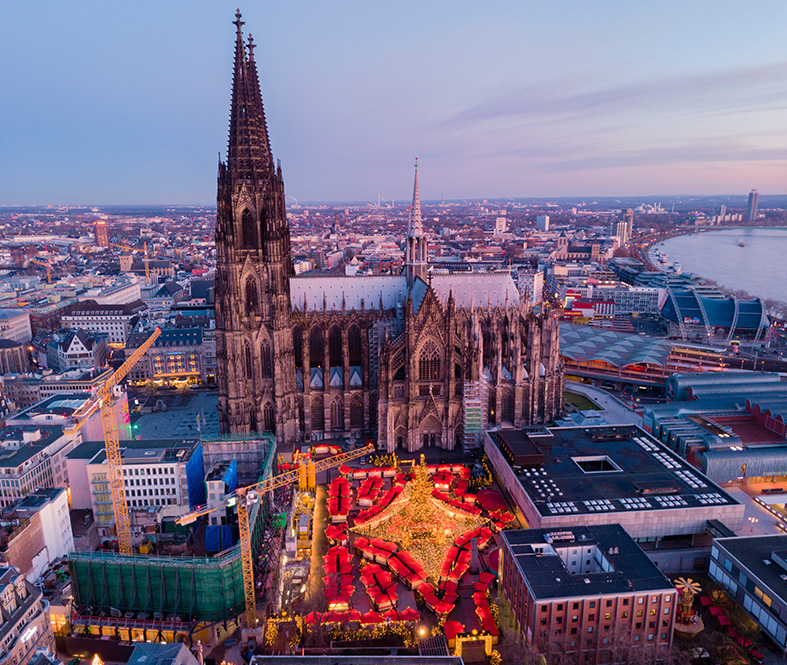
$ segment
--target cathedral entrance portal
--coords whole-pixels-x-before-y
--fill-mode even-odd
[[[420,432],[421,448],[431,447],[442,446],[442,425],[433,415],[421,422]]]

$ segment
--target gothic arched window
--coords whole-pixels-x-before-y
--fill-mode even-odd
[[[325,424],[323,401],[321,396],[313,396],[311,403],[311,426],[312,430],[324,430]]]
[[[491,370],[494,366],[494,361],[492,339],[491,332],[488,325],[482,323],[483,363],[483,367]]]
[[[362,346],[361,333],[360,328],[354,324],[350,326],[348,333],[348,341],[349,363],[352,366],[360,366],[362,363]]]
[[[264,431],[269,432],[275,432],[275,417],[273,405],[270,403],[266,403],[263,409],[263,421]]]
[[[265,249],[265,245],[264,241],[268,235],[267,220],[267,211],[264,207],[260,212],[260,220],[259,225],[260,233],[259,237],[263,240],[263,249]]]
[[[248,342],[244,342],[244,373],[247,380],[251,379],[253,375],[253,369],[251,351]]]
[[[342,334],[340,328],[337,326],[332,326],[329,332],[329,363],[331,367],[340,367],[343,365],[342,354]]]
[[[272,366],[272,361],[270,345],[267,341],[264,341],[261,346],[261,375],[263,379],[269,379],[273,377]]]
[[[242,237],[242,247],[248,249],[256,249],[258,245],[257,238],[257,227],[251,211],[247,208],[243,212],[241,217]]]
[[[440,351],[436,344],[430,341],[425,344],[420,353],[419,360],[419,380],[424,381],[440,380],[441,376],[441,366]]]
[[[500,336],[501,342],[501,355],[504,360],[508,359],[510,351],[510,345],[509,324],[508,317],[504,317],[502,323]]]
[[[303,330],[297,325],[293,330],[293,347],[295,366],[297,368],[303,368]]]
[[[246,315],[250,316],[258,314],[258,308],[259,302],[256,281],[251,277],[246,281],[245,292]]]
[[[361,395],[354,395],[351,400],[350,405],[350,426],[354,429],[361,429],[364,425],[364,414],[363,401]]]
[[[325,343],[324,338],[324,334],[322,330],[319,326],[316,326],[311,329],[310,336],[310,367],[322,367],[324,360]]]
[[[331,430],[344,430],[344,413],[343,404],[341,399],[335,399],[331,405]]]

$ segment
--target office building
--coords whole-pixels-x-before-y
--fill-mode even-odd
[[[214,336],[210,335],[210,343],[206,344],[203,328],[194,328],[166,328],[128,375],[131,380],[144,381],[151,380],[168,385],[184,385],[188,383],[207,383],[209,372],[214,366],[205,355],[215,348]],[[131,333],[125,351],[127,357],[143,344],[152,332],[148,330]]]
[[[0,309],[0,338],[24,343],[29,342],[32,338],[32,331],[30,315],[27,311],[16,309]]]
[[[506,531],[502,533],[500,584],[505,602],[509,606],[515,627],[529,644],[546,657],[548,663],[558,663],[564,655],[574,656],[577,663],[621,663],[654,662],[669,655],[672,644],[673,627],[677,603],[677,590],[619,524],[600,526],[576,526],[559,530],[541,529]]]
[[[154,439],[122,441],[121,445],[122,467],[125,495],[132,519],[132,531],[139,536],[149,517],[156,523],[163,517],[185,514],[191,508],[205,503],[205,476],[201,444],[199,440]],[[66,463],[71,483],[71,496],[73,509],[92,509],[100,536],[109,537],[113,533],[114,517],[107,473],[106,454],[103,441],[84,441],[68,454]]]
[[[112,304],[100,305],[92,299],[72,305],[61,317],[61,322],[64,326],[75,329],[82,328],[95,333],[106,333],[109,344],[124,346],[131,331],[139,319],[141,313],[146,309],[146,305],[140,300],[122,304]]]
[[[43,597],[42,591],[28,582],[18,569],[9,566],[0,568],[0,603],[2,610],[0,617],[0,665],[20,665],[28,663],[39,649],[44,649],[55,655],[56,647],[48,612],[49,604]]]
[[[38,425],[16,426],[11,425],[0,430],[0,506],[5,507],[12,505],[21,498],[38,489],[68,486],[68,477],[65,466],[65,457],[75,446],[78,438],[65,434],[61,425]]]
[[[710,576],[727,591],[746,611],[762,629],[780,648],[783,656],[787,656],[787,535],[715,538],[711,552]]]
[[[96,220],[94,224],[94,230],[96,247],[107,248],[110,246],[107,222],[104,220]]]
[[[759,194],[758,190],[754,189],[750,193],[748,198],[747,213],[747,221],[752,222],[756,221],[758,214]]]
[[[685,547],[700,546],[710,520],[718,520],[734,531],[742,527],[744,507],[731,496],[637,426],[596,426],[592,427],[555,427],[525,432],[513,428],[486,432],[484,449],[495,474],[531,527],[556,529],[605,524],[621,524],[632,538],[655,549],[662,539],[685,541]]]
[[[539,215],[536,219],[536,230],[545,232],[549,231],[550,223],[550,217],[547,215]]]
[[[37,489],[0,512],[0,561],[6,565],[12,565],[19,569],[29,582],[35,582],[52,562],[74,550],[74,542],[66,487]]]

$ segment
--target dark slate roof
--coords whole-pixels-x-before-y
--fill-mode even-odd
[[[87,315],[95,314],[99,315],[104,314],[135,314],[147,308],[144,302],[140,299],[124,304],[99,304],[93,299],[76,303],[69,308],[69,312],[63,316],[76,314]]]
[[[596,595],[675,590],[673,585],[619,524],[610,524],[556,529],[536,529],[504,531],[501,536],[511,549],[514,561],[525,578],[532,593],[536,600]],[[597,546],[600,553],[611,565],[611,570],[573,574],[568,571],[557,551],[564,547],[581,547]],[[532,545],[548,545],[542,552],[535,552]]]
[[[192,280],[190,284],[190,297],[193,299],[204,299],[208,303],[213,302],[214,297],[215,283],[215,279],[206,279],[204,280]]]
[[[153,345],[157,347],[198,346],[202,344],[202,328],[194,327],[187,328],[172,328],[162,329],[161,334]],[[151,331],[139,331],[131,334],[126,345],[127,350],[137,348],[150,336]]]

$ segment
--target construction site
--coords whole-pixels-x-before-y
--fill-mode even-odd
[[[174,530],[149,536],[141,542],[140,554],[122,554],[110,551],[76,552],[69,555],[73,594],[72,629],[76,634],[114,638],[123,641],[181,641],[190,643],[198,639],[206,643],[221,640],[238,628],[237,616],[245,611],[244,579],[241,544],[234,534],[234,544],[211,557],[205,556],[204,536],[207,521],[203,519],[189,525],[177,525],[171,520]],[[256,603],[263,606],[273,600],[271,589],[277,588],[276,571],[281,547],[282,517],[278,507],[289,503],[289,492],[286,486],[278,492],[267,492],[262,499],[247,506],[254,570]],[[229,458],[238,460],[240,483],[251,484],[271,478],[276,470],[276,446],[272,437],[242,438],[203,441],[206,459],[213,463]],[[226,523],[237,535],[237,517],[229,515]]]
[[[123,395],[121,382],[161,333],[157,328],[74,414],[67,431],[76,434],[96,411],[100,411],[103,428],[103,453],[82,465],[95,513],[102,504],[115,538],[105,538],[101,550],[69,553],[70,589],[69,623],[61,633],[62,639],[96,638],[113,641],[218,642],[242,626],[240,615],[245,612],[245,628],[256,633],[258,606],[264,614],[276,600],[282,539],[291,501],[291,483],[314,481],[314,468],[289,464],[290,471],[275,476],[284,460],[276,455],[276,439],[269,433],[200,440],[197,445],[184,441],[151,450],[157,443],[143,440],[120,440],[121,428],[113,406]],[[200,481],[210,492],[178,494],[180,484],[195,467],[202,471]],[[159,487],[144,492],[129,488],[139,484]],[[159,453],[179,449],[175,456]],[[152,497],[142,502],[136,496]]]

